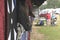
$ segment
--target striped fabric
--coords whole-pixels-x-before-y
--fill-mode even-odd
[[[17,19],[16,18],[17,16],[15,12],[16,11],[15,7],[16,9],[16,0],[7,0],[7,7],[8,15],[7,13],[8,17],[7,15],[8,19],[7,17],[8,22],[7,20],[8,24],[7,23],[8,27],[8,31],[9,29],[8,33],[9,31],[8,40],[16,40],[16,37],[17,33],[16,32],[17,28],[16,30],[17,24]]]

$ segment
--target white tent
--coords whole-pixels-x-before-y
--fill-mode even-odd
[[[60,8],[56,8],[55,10],[55,14],[56,13],[60,14]]]
[[[55,10],[53,9],[43,9],[45,10],[41,10],[40,14],[46,14],[47,12],[50,13]]]
[[[52,13],[56,10],[54,9],[43,9],[45,10],[41,10],[41,13],[40,11],[39,15],[42,14],[50,13],[52,17]]]

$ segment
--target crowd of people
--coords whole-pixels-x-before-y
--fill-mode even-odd
[[[41,17],[39,18],[43,17],[45,17],[43,18],[42,19],[46,18],[45,19],[45,22],[47,23],[44,23],[44,20],[43,20],[40,19],[39,21],[41,26],[42,22],[44,24],[48,25],[52,25],[53,26],[57,24],[57,16],[55,15],[58,15],[54,12],[52,12],[52,14],[48,12],[46,14],[42,14],[38,15]]]

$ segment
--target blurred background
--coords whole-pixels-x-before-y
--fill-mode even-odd
[[[33,25],[31,35],[31,40],[60,40],[60,0],[48,0],[44,1],[44,2],[39,8],[35,7],[34,8],[33,12],[35,16],[33,23]]]

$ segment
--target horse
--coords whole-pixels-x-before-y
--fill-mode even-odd
[[[7,25],[6,23],[7,27],[8,32],[7,30],[8,38],[9,36],[10,31],[12,35],[11,36],[11,40],[14,40],[14,30],[15,30],[17,34],[18,32],[17,27],[18,29],[17,23],[21,24],[23,27],[25,31],[30,31],[31,29],[32,24],[31,24],[29,20],[29,16],[34,17],[35,17],[33,13],[32,14],[33,5],[35,5],[39,7],[45,0],[41,1],[43,0],[37,0],[39,1],[33,0],[14,0],[16,2],[14,3],[15,7],[13,9],[12,5],[13,7],[13,0],[5,0],[7,1],[7,4],[4,5],[7,5],[6,10],[7,8],[6,14],[7,12],[6,16],[7,14],[6,18],[7,16],[6,21],[7,19]],[[6,29],[5,30],[6,32]],[[6,40],[7,40],[7,39],[6,38]]]

